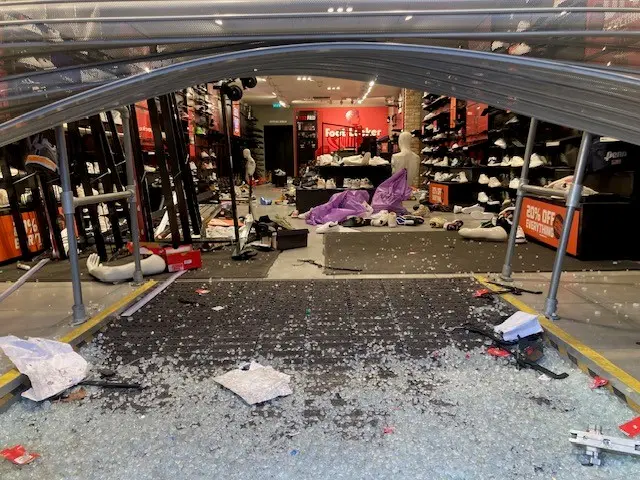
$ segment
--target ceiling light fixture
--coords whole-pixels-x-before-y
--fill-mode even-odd
[[[267,80],[266,78],[262,77],[257,77],[257,81],[260,82],[266,82]]]
[[[405,17],[405,21],[408,21],[412,19],[413,17],[414,16],[410,15]]]
[[[347,7],[346,10],[347,13],[349,13],[353,12],[353,7]]]
[[[343,7],[339,7],[338,9],[337,7],[337,13],[342,13],[344,11]]]
[[[373,80],[369,82],[369,86],[372,87],[375,85],[375,81]]]
[[[334,12],[334,8],[331,7],[330,9],[329,7],[327,11],[330,13],[333,13]]]
[[[277,97],[277,93],[275,92],[271,92],[273,96]]]
[[[280,100],[279,103],[282,107],[286,107],[286,103],[284,101]]]
[[[219,19],[217,19],[213,22],[216,24],[220,26],[224,25],[223,24],[223,21]]]

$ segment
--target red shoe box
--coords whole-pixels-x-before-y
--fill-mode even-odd
[[[167,270],[170,272],[175,272],[184,270],[202,268],[202,259],[200,250],[193,250],[191,245],[185,245],[187,246],[182,246],[176,249],[170,248],[164,248],[164,255],[167,265]]]

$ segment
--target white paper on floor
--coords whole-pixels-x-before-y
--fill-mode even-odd
[[[32,388],[24,392],[21,396],[36,401],[41,401],[59,393],[75,385],[83,380],[88,372],[88,364],[79,354],[75,352],[69,344],[41,338],[31,338],[24,340],[14,336],[0,337],[0,347],[21,373],[29,377]]]
[[[238,395],[251,405],[267,401],[280,396],[286,396],[294,393],[289,385],[290,379],[290,375],[284,374],[275,370],[269,366],[266,367],[256,362],[251,362],[247,370],[240,369],[236,369],[214,378],[215,381]]]
[[[494,327],[494,332],[502,334],[504,341],[511,341],[526,337],[537,333],[541,333],[543,330],[539,323],[537,315],[521,311],[517,311],[501,324]]]

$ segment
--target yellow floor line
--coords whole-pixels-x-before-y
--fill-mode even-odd
[[[149,280],[141,286],[105,309],[78,327],[74,329],[57,340],[61,342],[70,343],[95,327],[106,318],[124,307],[130,303],[136,298],[158,283],[154,280]],[[0,389],[21,376],[17,369],[13,369],[0,376]]]
[[[561,328],[555,323],[549,320],[544,315],[539,315],[539,320],[542,327],[548,332],[561,340],[602,369],[611,376],[616,378],[638,394],[640,394],[640,381],[617,366],[603,356],[568,333]],[[516,298],[510,294],[503,294],[502,298],[520,310],[529,313],[537,313],[534,309],[525,304],[522,300]],[[489,283],[487,278],[479,275],[474,275],[477,281],[491,290],[497,291],[500,288]]]

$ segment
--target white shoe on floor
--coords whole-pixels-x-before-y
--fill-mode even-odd
[[[389,215],[388,211],[384,210],[381,211],[376,213],[371,216],[371,225],[374,226],[379,227],[387,225]]]
[[[456,205],[455,204],[453,208],[453,212],[454,214],[458,214],[462,213],[462,211],[463,207]]]
[[[472,211],[471,213],[470,211],[471,218],[478,220],[488,220],[492,219],[495,215],[495,214],[491,212],[477,211]]]
[[[397,214],[394,212],[389,212],[387,222],[389,227],[397,227]]]
[[[321,225],[316,228],[315,232],[319,234],[323,234],[328,233],[332,231],[337,231],[339,230],[339,226],[337,222],[328,222],[326,223]]]
[[[469,214],[470,214],[475,211],[476,212],[484,212],[484,207],[478,204],[476,204],[471,206],[462,208],[460,213]]]
[[[517,230],[515,243],[518,244],[527,243],[526,237],[524,232],[521,226],[519,225],[518,224]]]
[[[488,241],[503,242],[508,240],[507,232],[500,225],[495,227],[485,228],[461,228],[458,233],[459,233],[461,237],[474,240],[483,240]]]

